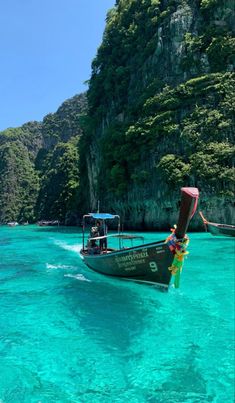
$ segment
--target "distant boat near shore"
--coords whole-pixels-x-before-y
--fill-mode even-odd
[[[9,222],[6,224],[10,227],[14,227],[19,225],[18,222],[12,221],[13,222]]]
[[[212,235],[217,236],[226,236],[235,237],[235,225],[222,224],[216,223],[211,222],[206,219],[201,211],[199,213],[201,217],[205,227],[206,231],[210,232]]]
[[[42,220],[37,223],[40,226],[58,226],[60,225],[59,220]]]

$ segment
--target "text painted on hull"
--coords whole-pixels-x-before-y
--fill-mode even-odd
[[[141,252],[130,253],[126,255],[116,256],[115,257],[115,261],[118,267],[118,268],[123,269],[126,271],[132,271],[136,270],[137,266],[141,265],[146,264],[146,259],[149,259],[150,255],[149,257],[148,250],[146,249],[142,249]],[[156,262],[152,261],[149,262],[149,267],[152,272],[158,271]],[[161,248],[156,248],[156,253],[162,253],[165,251]]]

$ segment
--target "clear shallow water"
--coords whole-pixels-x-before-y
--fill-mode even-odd
[[[121,402],[136,403],[179,403],[224,402],[229,403],[234,401],[234,285],[235,245],[234,240],[227,238],[216,238],[208,234],[190,234],[189,256],[185,263],[180,289],[164,293],[151,286],[104,277],[89,270],[80,259],[78,254],[81,244],[81,234],[75,229],[40,228],[35,226],[12,228],[0,226],[0,403],[32,403],[66,403],[71,402],[98,403]],[[145,240],[164,239],[168,234],[147,233]]]

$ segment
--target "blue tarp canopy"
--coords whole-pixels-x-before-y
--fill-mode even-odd
[[[90,216],[95,219],[102,220],[109,219],[113,219],[120,216],[116,215],[114,215],[106,213],[89,213],[89,217]]]

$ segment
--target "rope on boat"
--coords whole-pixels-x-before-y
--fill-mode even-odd
[[[174,255],[174,258],[171,266],[168,268],[171,272],[174,277],[175,275],[174,284],[175,288],[179,288],[180,281],[180,277],[182,270],[183,266],[184,258],[189,252],[186,250],[189,243],[189,239],[187,235],[185,235],[183,239],[179,240],[177,238],[175,234],[176,226],[174,226],[174,228],[170,230],[172,231],[171,235],[167,238],[165,242],[168,244],[169,248]]]

